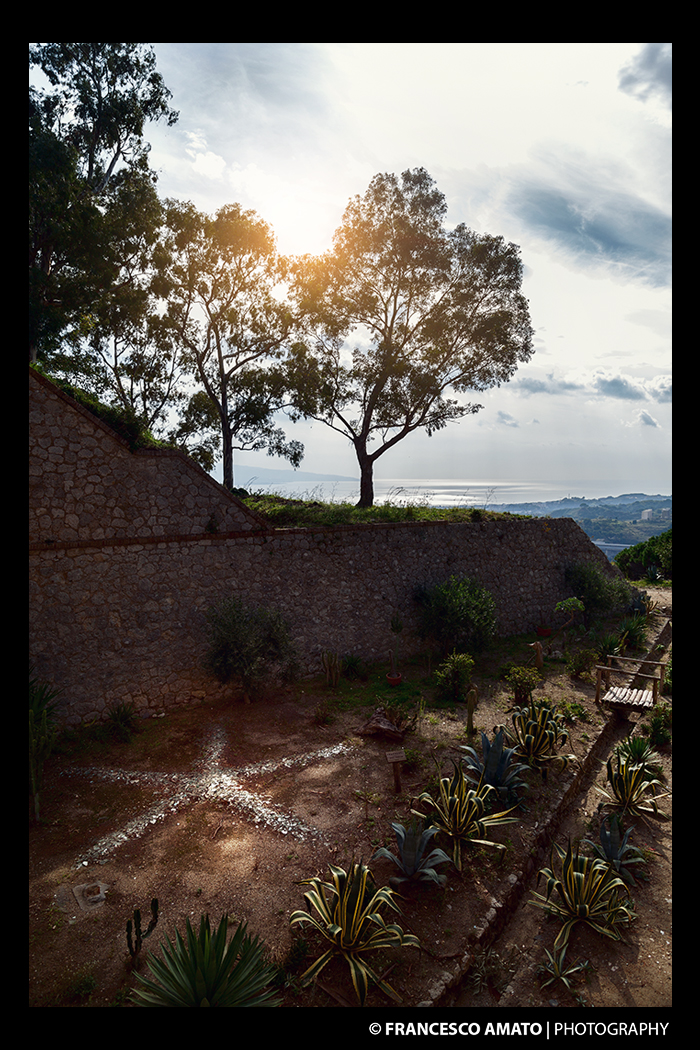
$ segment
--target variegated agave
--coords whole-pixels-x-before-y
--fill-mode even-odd
[[[611,805],[621,810],[622,814],[626,813],[641,816],[645,813],[652,813],[658,816],[664,816],[659,810],[657,803],[659,799],[668,796],[668,791],[657,795],[656,788],[664,786],[653,775],[644,763],[639,764],[625,759],[619,753],[614,756],[616,760],[614,765],[612,754],[607,761],[607,779],[611,790],[597,789],[609,799]]]
[[[360,1005],[364,1004],[371,980],[386,994],[400,1003],[400,997],[390,985],[373,971],[365,957],[368,953],[381,949],[408,946],[421,947],[417,936],[405,932],[396,924],[387,924],[379,911],[385,905],[398,913],[393,891],[387,887],[376,889],[369,868],[361,863],[353,863],[347,873],[343,868],[330,865],[332,882],[324,882],[315,877],[301,882],[312,887],[304,896],[310,911],[295,910],[290,917],[290,925],[308,923],[322,934],[331,945],[302,975],[302,983],[309,983],[317,977],[332,958],[339,956],[345,959],[350,969],[353,983]]]
[[[413,821],[407,828],[397,822],[391,824],[397,840],[398,856],[384,847],[379,848],[371,860],[385,858],[393,861],[400,870],[400,874],[389,879],[390,885],[397,886],[405,882],[419,881],[426,882],[433,882],[442,887],[446,882],[446,876],[437,872],[436,867],[445,863],[451,863],[451,859],[442,849],[436,848],[428,853],[429,841],[439,832],[437,827],[424,828],[422,822]]]
[[[636,917],[632,909],[629,892],[623,880],[612,872],[607,864],[599,859],[580,856],[578,848],[574,851],[569,841],[566,851],[554,843],[550,859],[551,867],[541,869],[537,877],[546,879],[546,894],[535,893],[535,899],[528,902],[562,919],[563,925],[554,943],[555,952],[567,945],[571,931],[576,923],[585,922],[598,932],[614,940],[620,940],[619,927],[629,925]],[[553,860],[555,853],[561,863],[561,877],[555,876]]]
[[[486,815],[487,798],[493,790],[489,785],[483,784],[476,789],[470,788],[467,780],[456,762],[453,778],[441,778],[439,799],[435,800],[428,792],[422,793],[416,801],[427,806],[431,811],[428,815],[430,823],[452,839],[452,858],[456,868],[462,871],[462,846],[467,843],[491,846],[503,851],[506,847],[485,837],[489,828],[508,823],[517,822],[517,818],[508,816],[512,809]],[[416,813],[419,817],[425,814]]]
[[[573,754],[561,755],[556,750],[568,741],[568,732],[555,706],[546,698],[536,700],[530,699],[527,705],[515,709],[512,716],[513,731],[506,730],[508,742],[513,745],[516,755],[524,760],[532,767],[539,769],[544,777],[551,766],[562,769],[576,760]],[[497,726],[496,732],[506,727]]]

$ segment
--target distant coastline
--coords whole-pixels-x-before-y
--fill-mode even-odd
[[[499,481],[439,479],[378,479],[375,483],[375,502],[426,503],[434,507],[450,507],[465,506],[536,517],[572,517],[593,541],[611,558],[620,550],[672,528],[672,496],[661,491],[650,493],[614,481],[570,482]],[[340,475],[236,465],[236,484],[248,491],[270,491],[292,498],[355,502],[359,491],[358,478]],[[582,488],[591,495],[576,495]]]

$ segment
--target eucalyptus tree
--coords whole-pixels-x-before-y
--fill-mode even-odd
[[[329,252],[317,257],[306,256],[295,260],[294,299],[305,320],[304,342],[294,348],[293,367],[297,382],[296,417],[316,418],[347,437],[354,447],[360,470],[360,507],[373,505],[373,471],[378,459],[411,433],[423,429],[429,435],[482,407],[454,396],[487,389],[510,380],[520,362],[527,362],[533,351],[528,304],[521,291],[523,270],[518,247],[496,236],[475,233],[462,224],[452,229],[445,228],[446,200],[427,172],[421,168],[401,174],[377,174],[365,194],[350,200]]]
[[[284,360],[292,328],[292,316],[280,290],[285,268],[277,253],[272,228],[254,212],[235,204],[224,206],[213,217],[199,212],[191,203],[167,202],[167,250],[170,260],[162,275],[161,293],[167,305],[166,322],[173,336],[183,348],[185,363],[201,393],[180,430],[185,433],[190,426],[204,427],[215,418],[220,432],[223,463],[223,483],[234,488],[233,450],[265,450],[300,465],[304,447],[297,441],[289,441],[274,419],[285,400],[286,382]]]
[[[151,220],[147,189],[156,180],[148,165],[149,146],[143,137],[147,122],[165,120],[172,125],[179,115],[169,107],[170,93],[157,69],[152,46],[140,43],[38,43],[29,46],[29,65],[43,74],[48,87],[32,85],[29,90],[29,251],[30,302],[29,356],[33,362],[52,353],[71,335],[75,344],[91,329],[93,312],[120,270],[119,250],[121,226],[109,220],[115,192],[129,182],[133,185],[131,227],[140,219],[147,227]]]

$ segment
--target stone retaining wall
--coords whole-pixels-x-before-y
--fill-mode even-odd
[[[174,705],[220,695],[222,689],[202,672],[206,609],[220,598],[233,595],[281,611],[289,622],[305,671],[318,670],[323,649],[386,660],[395,640],[389,625],[396,611],[406,624],[399,644],[405,654],[417,649],[415,586],[441,582],[454,574],[474,578],[494,593],[501,635],[531,630],[565,597],[564,570],[572,562],[593,562],[611,574],[617,571],[572,519],[491,520],[458,524],[442,522],[369,525],[311,529],[273,529],[185,457],[177,453],[131,453],[114,433],[30,370],[30,654],[38,674],[62,689],[63,715],[70,723],[101,717],[114,702],[133,702],[144,713],[162,711]]]

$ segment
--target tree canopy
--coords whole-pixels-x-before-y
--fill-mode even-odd
[[[212,217],[197,211],[192,204],[170,201],[167,208],[167,266],[161,273],[160,292],[167,304],[165,324],[184,349],[185,364],[204,392],[191,402],[179,432],[181,438],[209,429],[214,420],[218,420],[223,458],[223,484],[234,488],[233,449],[266,450],[298,465],[304,452],[301,443],[287,440],[273,418],[284,401],[286,381],[281,361],[285,354],[291,327],[289,307],[275,291],[284,273],[271,228],[255,212],[235,204],[223,207]]]
[[[365,194],[350,200],[328,253],[296,259],[292,292],[302,320],[303,341],[296,345],[291,364],[297,383],[296,415],[316,418],[349,438],[355,449],[360,470],[360,507],[373,505],[373,468],[378,458],[415,430],[424,429],[428,435],[483,407],[453,396],[486,389],[510,380],[519,363],[528,361],[533,352],[528,304],[521,292],[522,268],[518,247],[495,236],[475,233],[462,224],[451,230],[445,227],[446,201],[427,172],[421,168],[401,174],[377,174]],[[357,340],[350,350],[348,340]]]
[[[152,47],[139,43],[38,43],[29,47],[29,67],[38,67],[50,84],[50,89],[29,88],[29,361],[45,358],[72,338],[78,343],[91,329],[107,288],[125,283],[125,259],[130,253],[134,236],[148,236],[153,227],[154,174],[148,168],[149,147],[143,136],[146,123],[163,119],[172,125],[178,117],[169,107],[170,94],[156,68]]]

